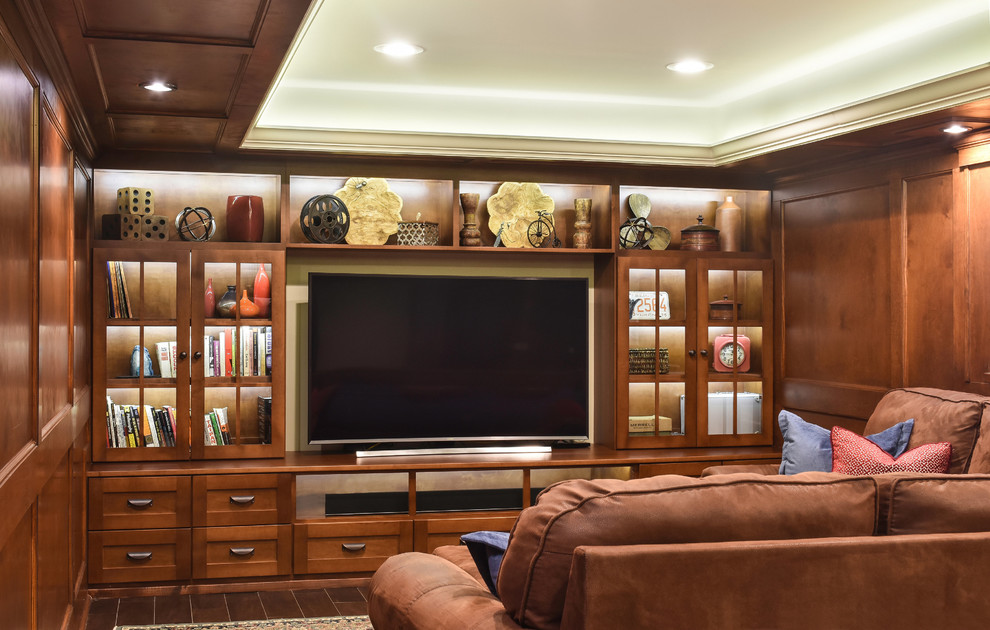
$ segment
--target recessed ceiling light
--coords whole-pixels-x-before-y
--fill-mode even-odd
[[[424,52],[424,49],[420,46],[403,42],[392,42],[381,44],[374,47],[374,50],[391,57],[410,57]]]
[[[159,81],[155,81],[151,82],[144,82],[138,85],[144,89],[155,92],[169,92],[174,91],[178,88],[175,84]]]
[[[699,73],[710,69],[714,67],[711,63],[705,62],[698,60],[691,59],[669,64],[665,67],[670,70],[675,72],[688,74]]]
[[[971,131],[971,127],[964,126],[959,124],[954,124],[942,129],[943,132],[951,134],[958,134],[967,132]]]

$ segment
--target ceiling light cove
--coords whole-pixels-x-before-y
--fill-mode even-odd
[[[688,59],[669,64],[665,67],[671,71],[683,74],[695,74],[706,71],[714,67],[713,64],[699,60],[693,59]]]
[[[152,81],[150,82],[144,82],[139,84],[139,86],[147,90],[155,92],[169,92],[174,91],[178,88],[175,84],[159,81]]]
[[[390,42],[375,46],[374,50],[387,56],[397,58],[404,58],[414,56],[424,52],[424,48],[420,46],[404,42]]]

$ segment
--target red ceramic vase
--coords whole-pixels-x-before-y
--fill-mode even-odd
[[[242,195],[233,195],[228,197],[226,211],[226,220],[227,240],[241,242],[262,242],[264,234],[264,214],[263,201],[260,196]]]
[[[205,315],[206,318],[212,318],[216,316],[216,303],[215,292],[212,283],[212,277],[208,281],[204,297]]]
[[[259,268],[254,280],[253,290],[254,302],[260,309],[260,316],[264,317],[268,316],[271,299],[271,290],[270,279],[266,271],[264,264],[260,264]]]

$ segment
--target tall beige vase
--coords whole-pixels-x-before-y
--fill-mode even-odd
[[[715,227],[719,232],[720,250],[730,252],[738,252],[743,251],[743,240],[744,232],[742,208],[733,202],[733,196],[727,196],[725,202],[715,209]]]

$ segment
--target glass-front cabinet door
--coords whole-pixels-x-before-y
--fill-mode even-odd
[[[699,351],[705,361],[699,362],[698,383],[699,398],[698,405],[698,446],[711,446],[771,444],[772,440],[772,390],[772,329],[771,325],[772,301],[771,262],[764,259],[701,259],[698,268],[699,301],[698,308],[698,334],[701,341]]]
[[[202,459],[280,456],[284,454],[284,432],[279,410],[284,407],[284,382],[282,357],[284,253],[259,250],[194,251],[192,266],[192,350],[193,392],[191,404],[191,442],[193,459]]]
[[[144,250],[121,249],[95,250],[93,267],[94,313],[93,355],[94,359],[93,454],[95,461],[136,461],[188,459],[189,361],[189,308],[188,304],[189,270],[188,256],[156,255]]]
[[[617,397],[617,423],[616,442],[618,448],[654,448],[660,446],[686,446],[695,443],[694,424],[690,420],[696,410],[692,394],[695,386],[694,361],[690,354],[696,343],[696,327],[691,324],[696,280],[682,260],[630,253],[619,259],[619,292],[617,298],[619,391]]]
[[[770,418],[773,410],[763,400],[772,400],[771,384],[772,365],[771,338],[772,289],[770,261],[762,258],[703,257],[689,253],[625,252],[618,257],[616,440],[616,448],[649,448],[770,444],[772,440]]]

